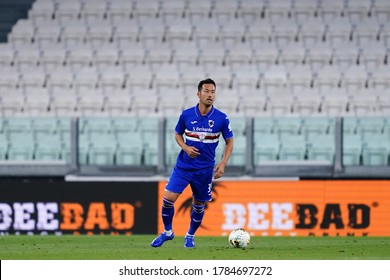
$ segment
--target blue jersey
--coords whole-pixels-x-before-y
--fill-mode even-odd
[[[230,122],[226,114],[213,107],[206,115],[202,116],[197,105],[185,110],[181,114],[175,129],[176,133],[180,135],[185,135],[185,140],[187,145],[196,147],[199,151],[200,155],[195,158],[190,158],[182,149],[177,158],[176,166],[183,169],[194,170],[213,167],[215,164],[215,152],[218,145],[221,134],[224,140],[234,137],[230,126]]]

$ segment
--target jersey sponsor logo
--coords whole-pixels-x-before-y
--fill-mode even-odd
[[[205,132],[191,131],[187,130],[185,131],[186,139],[189,140],[199,142],[210,143],[214,143],[219,141],[219,139],[220,133],[213,133]]]

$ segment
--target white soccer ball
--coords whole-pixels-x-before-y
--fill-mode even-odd
[[[240,228],[232,231],[229,236],[229,242],[233,247],[238,248],[246,248],[250,243],[250,237],[249,233],[242,228]]]

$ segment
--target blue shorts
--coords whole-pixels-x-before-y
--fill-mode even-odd
[[[212,195],[211,197],[212,189],[213,167],[199,170],[190,171],[181,169],[175,166],[172,172],[165,189],[172,192],[177,193],[182,193],[187,186],[190,185],[193,193],[193,197],[197,200],[201,202],[212,201]]]

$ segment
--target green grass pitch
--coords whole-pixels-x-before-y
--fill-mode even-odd
[[[161,248],[151,248],[150,243],[155,236],[150,235],[114,236],[91,236],[83,235],[77,236],[66,235],[62,236],[0,236],[0,259],[5,260],[136,260],[222,260],[257,260],[261,259],[270,260],[353,260],[357,259],[362,260],[390,260],[390,237],[252,237],[250,246],[245,249],[234,248],[229,245],[226,237],[195,237],[196,249],[187,249],[183,247],[183,237],[177,235],[174,240],[166,242]]]

